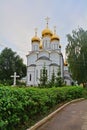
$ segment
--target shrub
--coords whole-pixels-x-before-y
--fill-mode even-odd
[[[37,118],[45,114],[53,107],[59,103],[63,103],[62,102],[74,99],[79,98],[83,96],[83,88],[79,87],[70,87],[54,88],[56,87],[50,88],[41,89],[37,88],[22,88],[14,87],[4,86],[0,86],[0,129],[7,130],[14,130],[20,128],[21,130],[20,126],[26,125],[26,128],[33,124],[32,123],[33,121],[39,119]],[[28,126],[27,127],[27,122],[28,124]]]

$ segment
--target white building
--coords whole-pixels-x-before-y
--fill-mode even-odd
[[[56,74],[58,70],[58,67],[60,67],[61,71],[61,77],[64,77],[64,63],[63,56],[61,52],[60,38],[59,37],[56,33],[56,29],[54,27],[54,33],[49,29],[48,25],[48,21],[47,19],[47,24],[46,28],[42,31],[42,38],[40,39],[37,35],[37,31],[35,31],[35,35],[31,40],[32,49],[27,56],[27,86],[32,86],[30,85],[35,86],[33,85],[37,86],[39,84],[40,74],[42,69],[44,65],[45,64],[47,71],[48,79],[50,79],[53,72],[53,68],[55,73]]]

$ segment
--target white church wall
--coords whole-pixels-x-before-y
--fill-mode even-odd
[[[51,52],[50,55],[50,59],[51,59],[53,63],[57,63],[59,66],[59,54],[56,52]]]
[[[28,69],[27,74],[27,85],[29,85],[30,86],[35,84],[35,75],[34,77],[35,73],[35,67],[28,67],[27,71]]]
[[[70,75],[68,71],[64,70],[64,76],[70,77]]]
[[[50,37],[47,37],[43,38],[43,48],[46,49],[50,49]]]
[[[53,50],[58,49],[59,44],[58,41],[55,40],[51,42],[51,49]]]
[[[35,64],[35,62],[37,59],[37,54],[35,53],[30,54],[27,58],[27,64],[28,66],[32,64]]]
[[[32,43],[32,51],[36,51],[39,50],[39,44],[37,42],[33,42],[35,43]]]
[[[64,62],[63,57],[64,56],[60,55],[60,59],[61,71],[61,77],[64,77]]]

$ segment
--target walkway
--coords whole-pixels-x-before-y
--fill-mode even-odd
[[[50,120],[42,126],[37,129],[38,130],[87,130],[87,100],[83,100],[83,101],[73,103],[63,109],[63,110],[56,114],[56,116],[55,116]]]

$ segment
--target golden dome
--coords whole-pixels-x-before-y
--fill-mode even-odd
[[[39,48],[42,49],[43,48],[42,41],[40,41],[40,43]]]
[[[35,28],[35,36],[31,39],[32,43],[35,42],[40,42],[40,39],[37,35],[37,28]]]
[[[51,41],[56,40],[60,41],[58,40],[60,40],[59,36],[57,36],[56,31],[56,26],[54,26],[54,33],[52,37],[51,36]]]
[[[31,39],[32,43],[36,41],[36,42],[40,42],[40,38],[36,36],[35,36]]]
[[[44,29],[42,32],[42,36],[48,36],[46,35],[52,36],[53,35],[52,31],[48,28]]]
[[[55,34],[53,34],[52,38],[51,36],[51,41],[56,40],[60,41],[58,40],[60,40],[59,36],[58,36]]]
[[[67,61],[64,61],[64,66],[67,66],[68,65]]]

